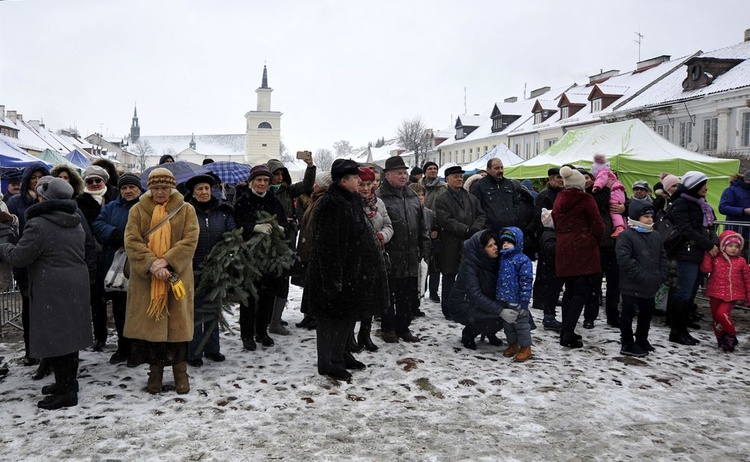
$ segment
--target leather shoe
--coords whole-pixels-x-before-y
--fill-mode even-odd
[[[186,362],[192,367],[199,368],[203,366],[203,360],[200,358],[196,359],[191,359]]]
[[[593,329],[594,327],[594,321],[588,320],[584,320],[583,324],[583,328],[588,329]]]
[[[44,395],[56,395],[64,393],[60,385],[56,382],[49,385],[44,386],[41,390]],[[75,380],[75,384],[74,389],[77,393],[79,390],[79,385],[78,380]]]
[[[49,410],[54,410],[66,407],[76,406],[78,403],[77,392],[71,391],[61,395],[50,395],[46,397],[38,403],[38,408]]]
[[[441,301],[440,297],[436,294],[430,294],[429,299],[433,302],[438,303],[442,302]]]
[[[225,361],[226,357],[222,353],[218,352],[214,353],[204,353],[204,356],[209,359],[215,362],[221,362]]]
[[[256,335],[256,341],[262,343],[260,344],[264,346],[267,347],[273,346],[275,343],[273,339],[269,336],[267,334],[263,335]]]
[[[102,351],[106,345],[106,341],[104,340],[96,340],[92,347],[92,350],[98,352]]]
[[[426,315],[426,313],[422,311],[417,309],[414,313],[414,317],[425,317]]]
[[[119,363],[127,361],[127,355],[122,352],[118,350],[110,357],[109,362],[111,364],[119,364]]]
[[[348,382],[352,379],[352,375],[344,369],[336,369],[328,371],[319,370],[319,374],[327,376],[333,379],[346,381]]]
[[[387,331],[382,333],[382,335],[384,342],[389,343],[396,343],[400,342],[398,337],[394,331]]]
[[[246,350],[250,351],[254,351],[257,349],[257,345],[253,338],[249,337],[244,337],[243,339],[242,337],[243,348]]]
[[[25,356],[22,365],[28,367],[33,366],[37,364],[38,364],[39,360],[37,358],[33,358],[29,356]]]
[[[411,332],[407,330],[407,331],[401,334],[400,338],[406,342],[416,343],[421,341],[420,340],[420,339],[412,334]]]

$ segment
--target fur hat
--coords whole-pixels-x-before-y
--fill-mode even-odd
[[[109,180],[109,175],[105,169],[96,165],[92,165],[85,169],[82,176],[84,180],[90,177],[95,176],[101,178],[106,182]]]
[[[628,208],[628,217],[633,220],[639,220],[640,217],[646,215],[655,215],[655,210],[653,205],[645,200],[632,198],[630,201]]]
[[[39,195],[43,197],[47,200],[60,200],[71,199],[74,191],[72,186],[67,181],[56,177],[46,176],[39,179],[37,183],[36,192]]]
[[[248,181],[252,182],[256,177],[261,176],[267,176],[269,179],[269,181],[273,181],[273,176],[267,166],[263,164],[255,166],[251,168]]]
[[[361,181],[370,182],[374,181],[375,179],[375,174],[373,170],[367,167],[359,167],[359,176]]]
[[[358,163],[350,159],[338,159],[333,162],[331,169],[331,175],[333,182],[336,182],[347,175],[359,175],[360,173],[359,167]]]
[[[332,183],[332,178],[330,172],[318,172],[316,175],[315,180],[315,184],[316,184],[320,187],[329,187]]]
[[[541,221],[544,227],[547,228],[553,228],[554,224],[551,210],[544,208],[542,208],[541,215]]]
[[[152,170],[148,176],[147,185],[148,189],[151,189],[155,187],[163,187],[176,188],[177,184],[176,180],[174,176],[171,171],[165,168],[160,167]]]
[[[720,244],[720,248],[723,253],[727,252],[726,251],[726,247],[730,244],[734,243],[739,245],[741,251],[744,245],[744,238],[738,233],[734,231],[728,230],[722,233],[719,240]]]
[[[141,189],[142,189],[141,181],[139,177],[133,173],[128,172],[123,174],[119,177],[117,185],[118,189],[122,188],[125,185],[133,185]]]
[[[704,174],[700,172],[696,171],[687,171],[682,177],[682,183],[687,189],[692,190],[697,190],[701,189],[703,185],[708,181],[708,177]]]
[[[599,172],[604,169],[610,169],[610,163],[606,161],[606,158],[604,154],[599,153],[594,155],[594,162],[591,166],[590,171],[595,178]]]
[[[664,192],[668,192],[671,187],[682,182],[680,180],[677,176],[670,174],[668,174],[663,177],[661,181],[663,189]]]
[[[515,247],[516,243],[516,237],[514,233],[509,229],[503,229],[499,237],[499,239],[500,243],[505,242],[509,242],[513,244]]]
[[[578,189],[582,191],[585,189],[585,179],[582,173],[575,169],[571,169],[570,167],[565,166],[560,169],[560,173],[563,178],[565,188],[574,188]]]

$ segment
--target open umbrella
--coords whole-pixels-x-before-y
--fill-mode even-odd
[[[178,184],[183,183],[195,175],[208,173],[208,169],[203,166],[187,161],[178,161],[174,162],[170,162],[147,168],[141,175],[141,182],[144,188],[146,188],[148,177],[152,170],[156,168],[165,168],[171,171],[175,177]]]
[[[218,161],[204,165],[204,167],[217,175],[221,180],[224,183],[232,185],[242,182],[247,181],[251,167],[250,165],[231,161]]]

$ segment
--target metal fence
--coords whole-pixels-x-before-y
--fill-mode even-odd
[[[4,335],[4,331],[6,327],[10,327],[22,330],[21,318],[22,308],[22,303],[21,292],[14,288],[13,290],[0,292],[0,336]]]

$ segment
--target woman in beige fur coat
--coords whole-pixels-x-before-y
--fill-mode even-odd
[[[138,364],[146,362],[150,365],[148,388],[149,393],[159,393],[162,389],[162,374],[165,365],[172,364],[177,392],[181,394],[190,391],[186,368],[188,342],[193,338],[193,299],[194,295],[192,261],[199,235],[199,227],[194,208],[183,200],[183,196],[176,190],[176,180],[169,170],[162,168],[152,170],[148,178],[148,191],[142,195],[138,203],[130,210],[124,238],[129,265],[129,281],[124,336],[135,340],[130,359]],[[178,300],[170,286],[169,280],[170,273],[176,273],[184,284],[185,296]],[[156,224],[178,208],[177,213],[156,229]],[[153,228],[153,233],[145,236]]]

